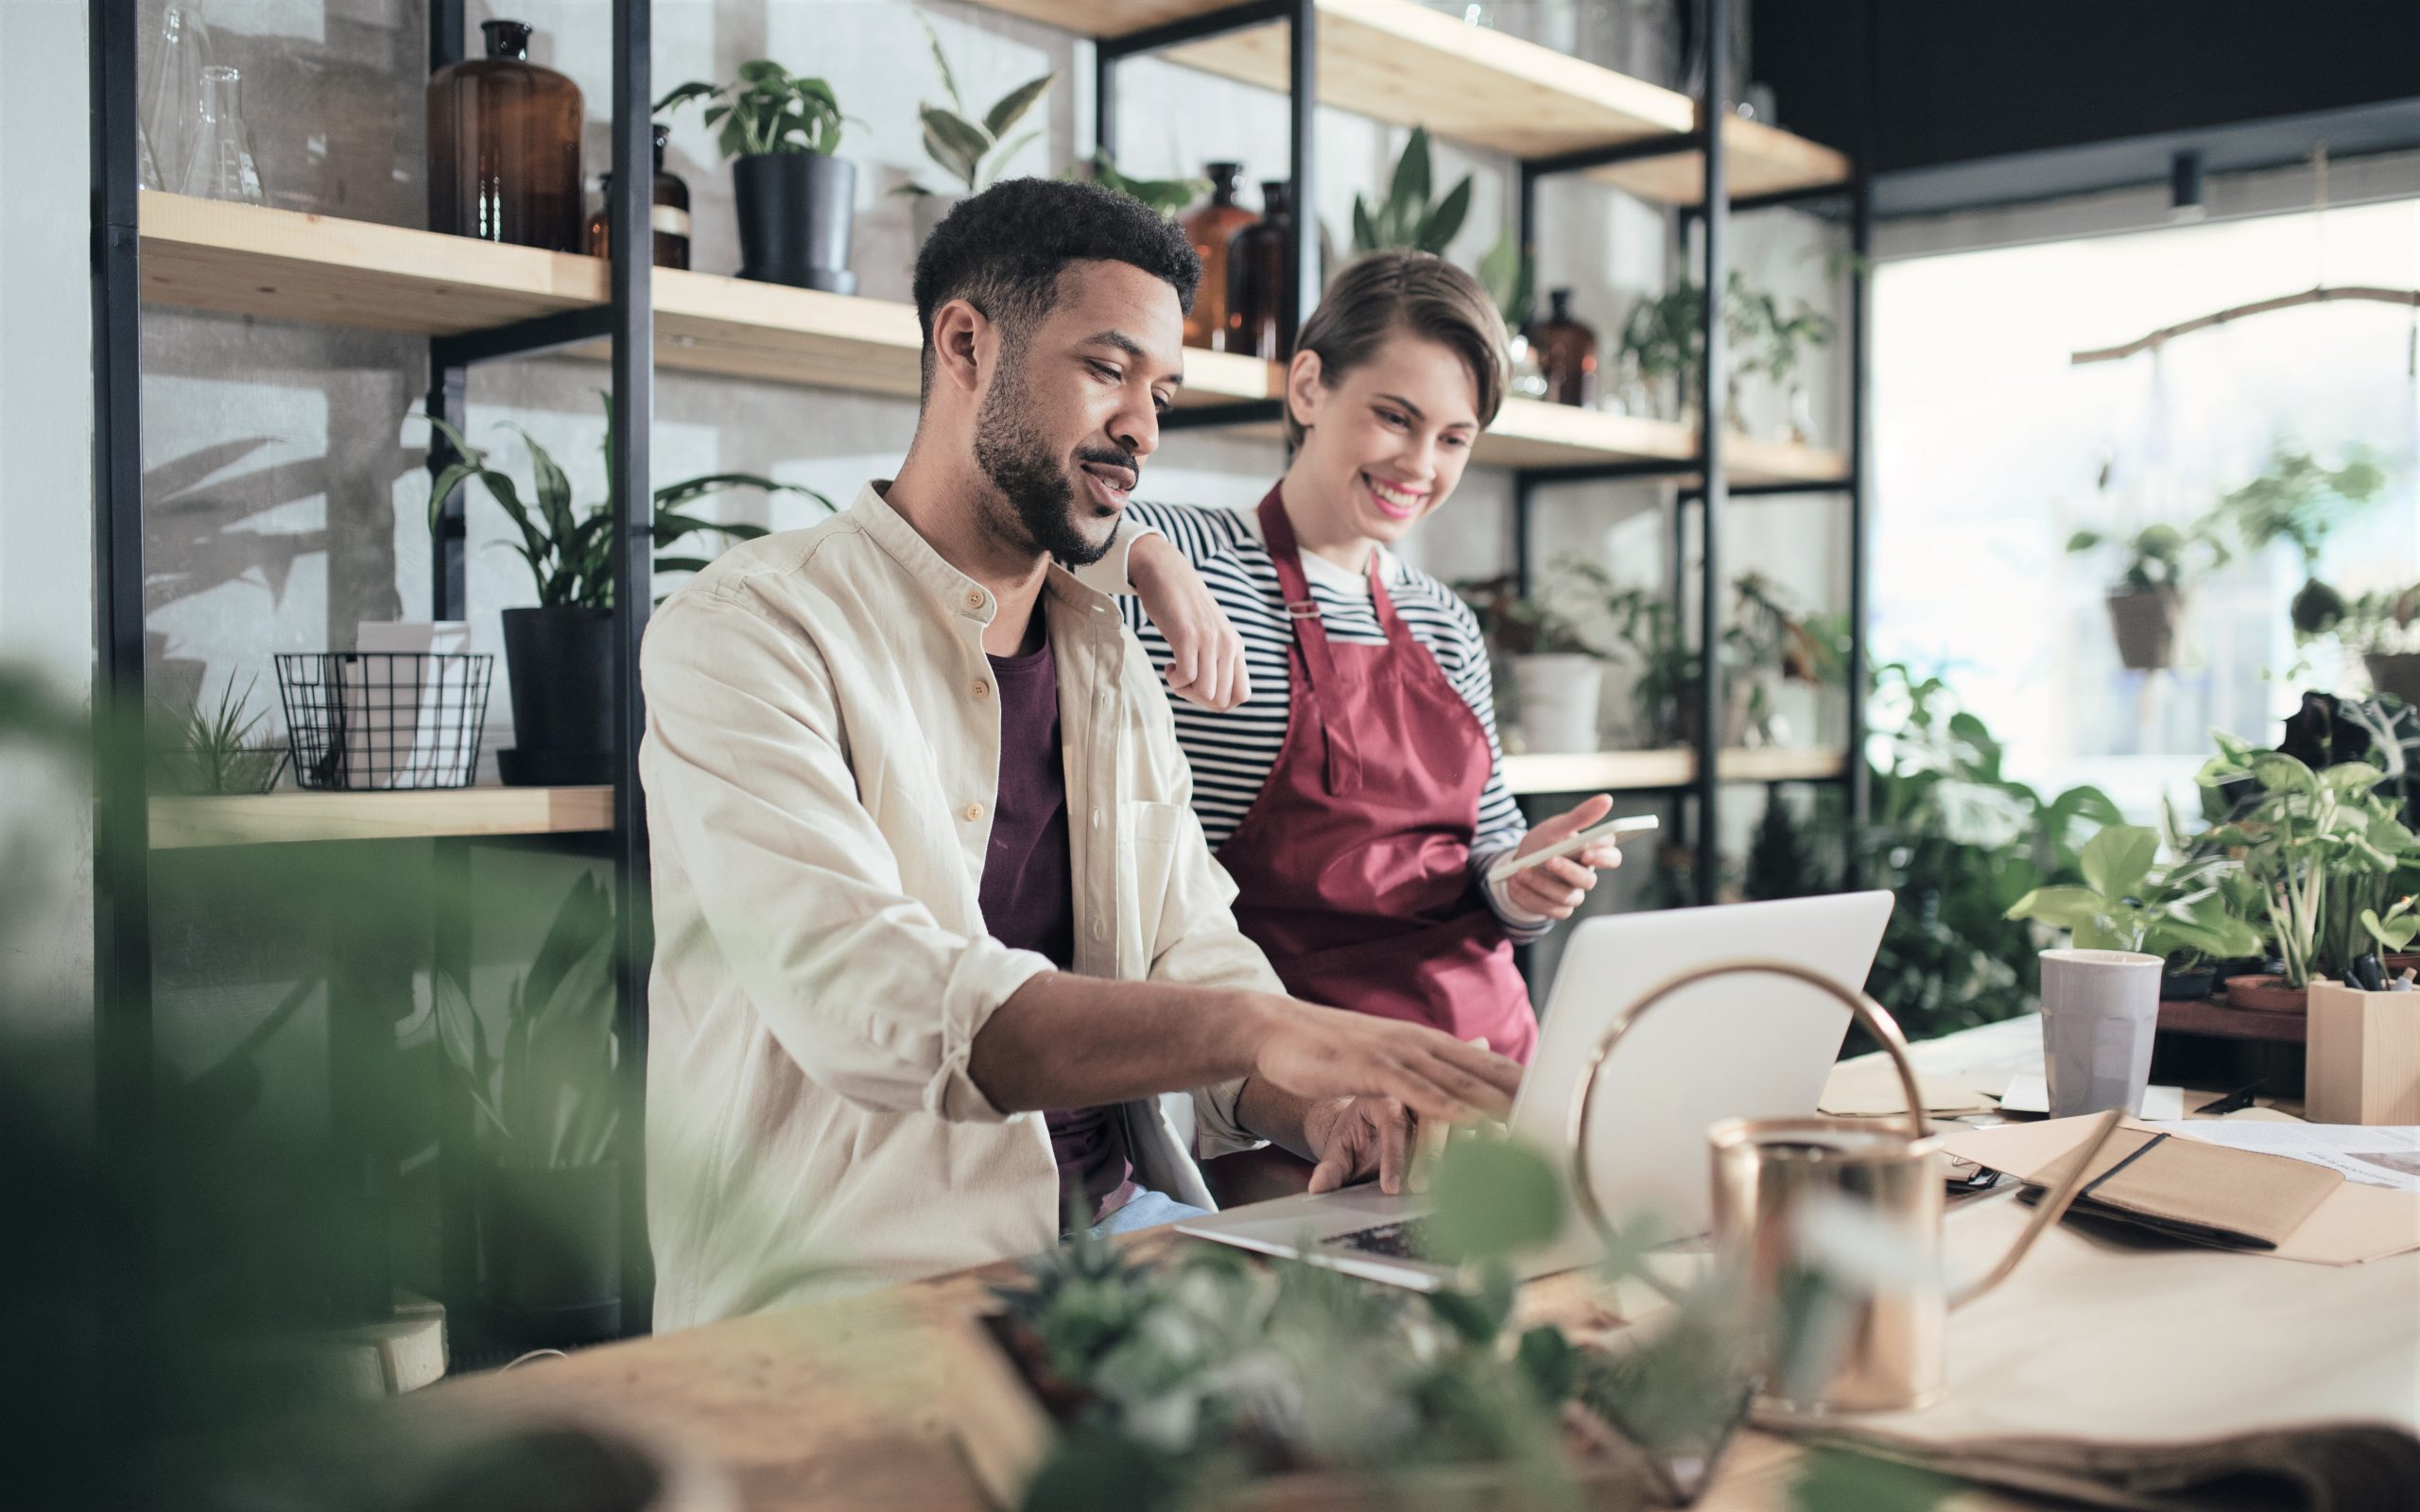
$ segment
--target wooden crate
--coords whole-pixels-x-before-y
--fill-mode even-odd
[[[2420,1125],[2420,992],[2364,992],[2330,983],[2313,982],[2309,997],[2306,1105],[2308,1118],[2317,1123],[2372,1125]]]
[[[997,1314],[962,1314],[946,1332],[945,1408],[954,1433],[991,1504],[1006,1510],[1021,1504],[1026,1485],[1048,1453],[1058,1427],[995,1332]],[[1588,1506],[1599,1512],[1625,1512],[1675,1503],[1675,1495],[1666,1475],[1643,1452],[1601,1428],[1574,1437],[1584,1447],[1585,1460],[1579,1477]],[[1395,1512],[1404,1487],[1322,1471],[1273,1475],[1222,1504],[1236,1512]],[[1500,1504],[1506,1488],[1502,1470],[1481,1465],[1440,1467],[1420,1475],[1421,1506],[1483,1509]]]

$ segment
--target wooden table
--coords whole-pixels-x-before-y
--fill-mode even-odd
[[[947,1362],[942,1332],[954,1317],[983,1303],[986,1284],[1013,1279],[1013,1266],[1000,1265],[780,1313],[750,1316],[450,1382],[408,1398],[401,1409],[493,1426],[502,1418],[533,1416],[626,1426],[717,1465],[729,1477],[748,1512],[984,1512],[989,1504],[953,1440],[942,1408]],[[1727,1452],[1718,1480],[1698,1506],[1711,1512],[1776,1512],[1787,1507],[1803,1455],[1794,1444],[1768,1434],[1743,1430]],[[1530,1317],[1604,1316],[1582,1280],[1566,1276],[1532,1283],[1522,1302]],[[1963,1512],[1999,1512],[2050,1504],[1977,1487],[1945,1503]],[[1157,1252],[1186,1243],[1160,1231],[1132,1241]]]
[[[447,1383],[410,1398],[406,1411],[465,1415],[480,1424],[524,1413],[623,1424],[680,1446],[724,1469],[751,1512],[848,1512],[893,1508],[978,1512],[988,1504],[953,1440],[944,1416],[945,1330],[955,1318],[983,1304],[988,1284],[1014,1280],[1014,1267],[1000,1265],[786,1312],[746,1317]],[[1922,1073],[1997,1088],[2014,1073],[2041,1067],[2038,1019],[1990,1025],[1918,1045],[1913,1053]],[[1712,1512],[1758,1512],[1788,1507],[1803,1454],[1791,1441],[1746,1430],[1731,1445],[1714,1486],[1698,1505]],[[1602,1325],[1630,1299],[1602,1297],[1583,1276],[1564,1276],[1531,1284],[1522,1309],[1531,1318]],[[2054,1504],[1977,1486],[1947,1504],[1978,1512]],[[1163,1230],[1128,1241],[1160,1252],[1184,1242]]]

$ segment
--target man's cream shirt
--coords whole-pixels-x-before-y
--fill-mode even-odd
[[[989,938],[977,904],[998,772],[1000,717],[980,635],[996,610],[990,592],[950,565],[869,484],[848,511],[815,526],[736,545],[666,603],[648,626],[641,660],[648,720],[640,759],[653,850],[654,959],[648,1069],[648,1227],[658,1271],[656,1327],[679,1328],[871,1281],[907,1279],[1046,1249],[1060,1234],[1058,1173],[1042,1115],[1000,1113],[966,1074],[971,1042],[997,1006],[1049,961]],[[1054,565],[1041,601],[1057,659],[1080,974],[1283,990],[1260,952],[1234,925],[1232,884],[1213,860],[1190,807],[1190,776],[1152,669],[1108,598]],[[1208,1207],[1184,1125],[1192,1124],[1203,1157],[1247,1146],[1234,1082],[1122,1109],[1138,1181]]]

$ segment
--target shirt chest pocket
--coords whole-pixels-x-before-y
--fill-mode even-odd
[[[1183,805],[1137,799],[1120,801],[1116,856],[1121,926],[1121,972],[1138,977],[1148,974],[1162,941],[1171,936],[1172,914],[1181,909],[1178,859],[1193,820]]]

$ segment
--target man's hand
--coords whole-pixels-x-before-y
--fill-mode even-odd
[[[1127,574],[1149,618],[1168,644],[1173,654],[1167,675],[1171,692],[1212,712],[1223,712],[1243,703],[1251,695],[1242,640],[1190,562],[1166,537],[1155,532],[1136,538],[1129,549]]]
[[[1313,1194],[1328,1192],[1375,1174],[1382,1191],[1391,1195],[1403,1191],[1414,1151],[1416,1122],[1405,1107],[1395,1099],[1362,1097],[1323,1102],[1309,1108],[1304,1119],[1304,1136],[1317,1162],[1306,1189]]]
[[[1346,1098],[1393,1101],[1424,1119],[1448,1124],[1479,1117],[1507,1118],[1522,1072],[1517,1062],[1427,1026],[1277,998],[1257,999],[1261,1019],[1252,1068],[1253,1076],[1296,1097],[1315,1103]]]
[[[1622,857],[1617,841],[1610,838],[1597,841],[1577,853],[1548,861],[1520,872],[1504,885],[1508,901],[1525,911],[1559,920],[1570,918],[1596,884],[1598,870],[1620,867]],[[1599,794],[1530,830],[1514,853],[1516,858],[1550,846],[1604,820],[1614,802],[1609,795]]]

